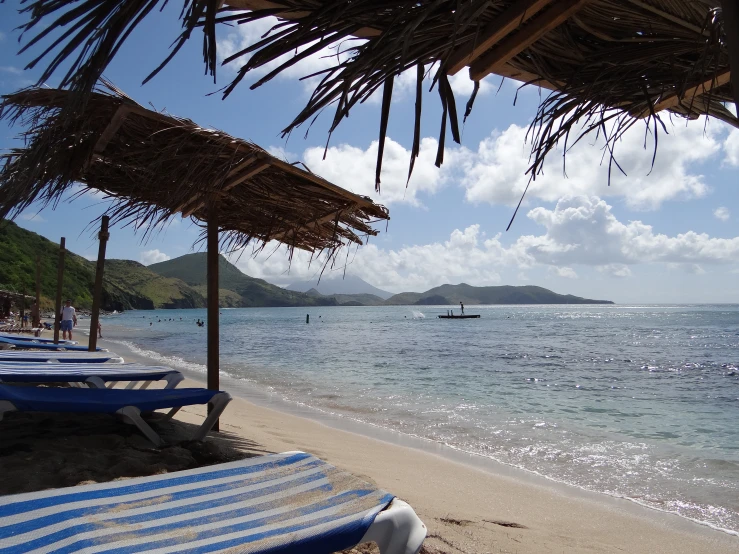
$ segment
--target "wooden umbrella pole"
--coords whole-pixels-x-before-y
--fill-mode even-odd
[[[210,390],[220,390],[219,377],[219,256],[218,213],[215,200],[211,200],[208,205],[207,238],[207,385]],[[219,424],[217,421],[213,428],[214,432],[219,430]],[[209,404],[208,411],[212,408]]]
[[[103,215],[101,221],[101,226],[99,236],[99,247],[94,285],[88,351],[94,352],[97,347],[98,326],[102,292],[106,246],[110,235],[108,230],[109,222],[109,216]]]
[[[54,343],[58,344],[59,340],[61,320],[62,290],[64,269],[65,237],[62,237],[60,241],[60,248],[58,262],[57,286],[55,306]]]
[[[41,256],[37,254],[36,259],[35,291],[35,299],[36,309],[34,313],[32,314],[33,318],[32,327],[40,327],[40,307],[41,285]]]
[[[736,109],[739,115],[739,4],[734,0],[722,1],[723,21],[726,35],[731,71],[731,80]]]
[[[21,328],[25,328],[25,307],[26,293],[26,289],[27,288],[23,287],[20,305],[20,324]]]

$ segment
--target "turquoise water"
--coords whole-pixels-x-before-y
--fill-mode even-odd
[[[435,315],[446,313],[446,307],[423,307],[420,311],[402,307],[223,309],[221,319],[221,368],[232,376],[276,392],[289,401],[449,445],[454,448],[485,456],[576,486],[629,499],[735,533],[739,527],[739,306],[508,306],[466,307],[467,313],[481,313],[481,320],[438,320]],[[131,312],[106,319],[103,325],[131,345],[173,365],[204,371],[206,331],[193,322],[206,317],[205,310]]]

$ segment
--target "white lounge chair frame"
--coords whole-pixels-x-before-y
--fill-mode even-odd
[[[135,425],[148,439],[158,447],[162,447],[165,443],[162,439],[141,416],[141,411],[135,406],[125,406],[115,413],[126,423]],[[202,441],[218,419],[232,398],[227,392],[221,392],[214,395],[208,403],[212,405],[212,409],[201,426],[197,429],[191,440]],[[0,400],[0,421],[2,421],[5,413],[17,411],[16,407],[12,402],[5,400]],[[181,405],[170,410],[163,418],[163,420],[170,420],[181,409]]]

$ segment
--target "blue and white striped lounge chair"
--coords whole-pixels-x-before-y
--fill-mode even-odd
[[[115,353],[107,352],[62,352],[56,351],[8,350],[0,350],[0,363],[11,362],[61,363],[123,363],[124,359]]]
[[[31,340],[20,340],[13,338],[8,338],[0,337],[0,344],[8,344],[20,348],[69,351],[88,351],[88,347],[86,346],[71,345],[62,343],[58,344],[43,342],[41,342],[35,339]],[[104,351],[106,350],[98,347],[95,351]]]
[[[377,542],[382,554],[415,554],[420,549],[426,534],[426,528],[409,505],[357,478],[303,452],[288,452],[190,470],[141,478],[15,495],[2,497],[0,505],[0,553],[59,552],[131,553],[136,552],[176,553],[327,554],[366,542]]]
[[[6,363],[0,362],[0,382],[13,383],[85,383],[95,388],[113,387],[116,382],[121,381],[129,382],[127,389],[133,389],[137,382],[144,382],[142,389],[146,388],[150,382],[162,380],[166,382],[165,388],[170,389],[175,388],[184,378],[180,372],[168,367],[160,366],[148,366],[134,363],[122,364],[96,364],[86,363],[82,364],[20,363]]]
[[[24,341],[33,341],[43,343],[54,343],[53,339],[51,338],[28,337],[13,335],[4,335],[0,334],[0,338],[4,338],[13,340]],[[75,341],[59,339],[58,343],[61,344],[77,345],[79,342]]]
[[[141,417],[141,412],[151,412],[161,409],[170,409],[165,419],[171,419],[182,406],[212,404],[212,410],[192,439],[202,441],[232,398],[229,393],[198,388],[138,390],[28,387],[0,385],[0,422],[4,413],[13,411],[32,412],[103,413],[120,416],[125,422],[135,424],[143,434],[157,446],[161,446],[165,443],[158,435]]]

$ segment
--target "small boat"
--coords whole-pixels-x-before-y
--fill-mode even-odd
[[[481,318],[480,314],[475,314],[477,315],[438,315],[438,318],[443,319],[470,319]]]

